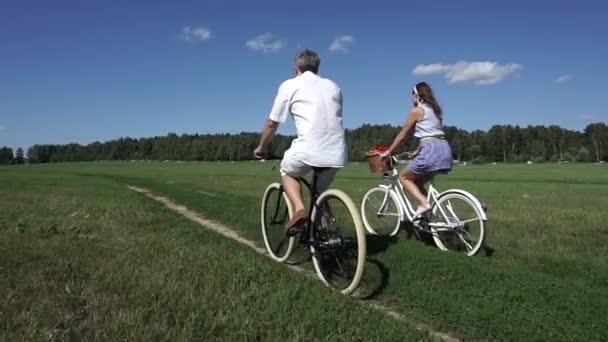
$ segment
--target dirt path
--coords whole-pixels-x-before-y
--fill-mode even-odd
[[[260,247],[253,241],[244,238],[232,229],[220,223],[207,219],[200,214],[182,205],[175,203],[166,197],[154,195],[150,190],[144,188],[129,185],[128,188],[144,195],[162,204],[168,208],[177,212],[206,229],[211,230],[226,237],[234,240],[249,247],[259,254],[268,256],[266,249]],[[360,304],[370,307],[381,312],[394,319],[402,321],[409,322],[405,316],[389,308],[377,301],[366,300],[364,301],[359,301]],[[428,326],[423,324],[416,324],[417,329],[428,333],[430,339],[435,341],[456,342],[461,341],[445,333],[435,331]],[[283,264],[290,269],[316,279],[316,274],[299,266]]]

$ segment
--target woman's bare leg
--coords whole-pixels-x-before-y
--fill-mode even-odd
[[[403,185],[407,192],[413,196],[418,202],[421,207],[429,208],[429,204],[426,197],[426,190],[424,187],[426,177],[422,175],[415,174],[408,170],[406,170],[400,174],[400,179]]]

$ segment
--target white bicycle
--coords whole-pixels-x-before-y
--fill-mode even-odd
[[[411,221],[414,228],[431,234],[437,247],[444,251],[456,251],[471,256],[475,255],[484,244],[487,221],[486,208],[469,192],[459,189],[451,189],[440,193],[434,188],[432,180],[427,188],[427,198],[432,209],[423,220],[416,223],[412,222],[415,210],[407,196],[399,179],[398,171],[396,167],[382,174],[386,182],[372,188],[364,195],[361,206],[362,218],[366,229],[370,234],[394,236],[399,232],[402,222]],[[393,155],[394,166],[398,164],[398,159]]]

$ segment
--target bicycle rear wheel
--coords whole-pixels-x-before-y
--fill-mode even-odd
[[[292,254],[295,243],[295,238],[287,238],[285,234],[285,226],[293,214],[293,208],[291,204],[279,183],[272,183],[266,189],[262,198],[261,213],[261,224],[263,237],[266,248],[271,258],[279,262],[286,262]]]
[[[441,195],[433,206],[432,213],[432,219],[429,225],[433,238],[438,248],[445,251],[453,251],[465,254],[469,256],[475,255],[483,245],[485,237],[485,227],[486,223],[483,217],[481,210],[472,199],[463,194],[455,192],[448,192]]]
[[[395,236],[399,231],[403,215],[398,199],[394,193],[385,188],[379,187],[374,187],[364,195],[361,206],[361,212],[363,223],[368,233],[375,235],[384,235]]]
[[[350,197],[340,190],[332,189],[324,192],[317,200],[312,214],[313,220],[313,227],[310,231],[311,237],[311,251],[314,267],[321,280],[329,286],[338,290],[344,294],[351,294],[358,286],[362,278],[366,255],[366,248],[365,231],[358,210]]]

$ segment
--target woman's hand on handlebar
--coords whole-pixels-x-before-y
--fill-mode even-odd
[[[389,150],[388,150],[381,152],[380,156],[382,157],[380,158],[385,158],[389,157],[393,155],[393,151]]]

